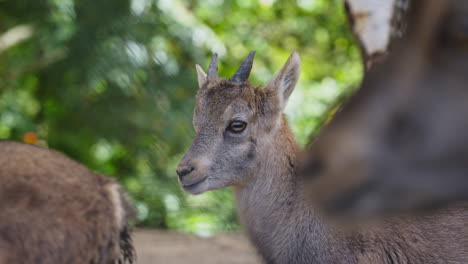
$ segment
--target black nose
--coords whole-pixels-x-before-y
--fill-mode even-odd
[[[178,168],[176,171],[176,172],[181,180],[185,175],[186,175],[190,173],[194,170],[194,167],[185,167],[181,168]]]

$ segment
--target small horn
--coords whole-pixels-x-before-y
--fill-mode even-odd
[[[243,62],[234,75],[230,79],[232,82],[239,83],[245,82],[249,77],[252,67],[255,51],[251,51],[248,56]]]
[[[218,71],[217,60],[218,56],[217,53],[214,53],[210,64],[208,70],[208,72],[207,77],[212,78],[217,78],[218,76]]]

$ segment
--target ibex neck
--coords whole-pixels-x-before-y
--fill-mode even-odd
[[[331,245],[333,240],[330,230],[322,225],[319,219],[310,207],[302,198],[299,192],[299,181],[295,174],[297,158],[300,150],[285,120],[282,120],[281,127],[273,134],[258,141],[258,155],[260,159],[252,181],[245,186],[235,188],[238,208],[241,219],[249,234],[251,239],[268,263],[331,263],[327,253],[328,249],[334,247],[336,251],[338,244]]]

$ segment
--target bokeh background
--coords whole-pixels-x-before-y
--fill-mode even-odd
[[[127,189],[138,210],[137,226],[169,229],[206,235],[218,232],[239,230],[231,190],[212,191],[198,196],[189,196],[182,192],[177,183],[175,167],[189,145],[194,134],[191,124],[192,110],[197,87],[195,62],[206,68],[214,51],[220,55],[220,76],[230,77],[251,49],[257,51],[251,78],[253,84],[265,84],[282,65],[293,50],[297,50],[302,58],[302,74],[298,85],[291,98],[286,112],[298,140],[303,146],[307,143],[343,96],[359,83],[362,73],[360,55],[347,24],[342,0],[194,0],[190,1],[174,0],[0,0],[0,138],[26,142],[58,149],[97,172],[117,178]]]

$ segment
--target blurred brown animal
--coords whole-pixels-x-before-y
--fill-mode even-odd
[[[408,32],[402,40],[396,42],[394,48],[383,62],[375,65],[366,73],[360,89],[324,129],[312,145],[305,161],[305,177],[308,181],[307,194],[311,201],[330,215],[358,220],[365,218],[398,213],[419,212],[468,199],[468,137],[465,133],[468,129],[468,119],[465,115],[468,111],[468,1],[458,0],[439,1],[435,0],[421,1],[413,0],[408,15]]]
[[[127,221],[134,214],[119,185],[110,179],[93,173],[83,166],[71,160],[59,152],[32,145],[3,141],[0,145],[0,233],[0,264],[7,264],[64,264],[90,264],[133,263],[134,251],[131,243],[130,228]]]
[[[468,214],[468,205],[453,207],[429,215],[413,217],[391,218],[382,223],[345,231],[331,225],[322,219],[299,192],[304,182],[297,175],[298,156],[301,151],[282,113],[299,77],[300,69],[299,55],[294,52],[280,71],[267,86],[254,86],[247,81],[252,65],[254,53],[252,52],[231,79],[217,77],[217,55],[213,57],[207,74],[197,65],[199,89],[196,99],[193,121],[196,137],[177,168],[180,184],[185,191],[194,194],[230,186],[234,188],[240,218],[256,248],[266,262],[279,264],[340,263],[468,263],[468,228],[466,221]]]

